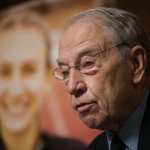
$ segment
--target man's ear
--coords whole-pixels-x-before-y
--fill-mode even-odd
[[[131,50],[131,60],[132,64],[133,78],[133,83],[135,84],[139,83],[142,79],[146,69],[146,60],[147,62],[146,57],[146,51],[142,46],[138,45],[136,46],[134,46]]]

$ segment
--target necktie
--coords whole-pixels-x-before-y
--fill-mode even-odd
[[[126,146],[117,135],[114,135],[113,140],[112,138],[111,146],[110,150],[125,150]]]

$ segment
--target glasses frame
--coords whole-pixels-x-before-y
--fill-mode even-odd
[[[73,68],[81,72],[81,73],[82,74],[87,74],[83,72],[82,73],[81,70],[81,64],[76,64],[78,65],[66,65],[68,68],[68,74],[65,78],[65,74],[63,78],[63,75],[62,77],[55,74],[57,74],[56,71],[61,68],[58,67],[54,68],[53,73],[54,77],[59,80],[63,81],[67,80],[68,76],[69,78],[69,73],[71,69],[72,68]],[[121,43],[115,45],[109,48],[103,50],[99,49],[99,52],[95,55],[98,55],[106,51],[108,51],[116,47],[117,47],[125,45],[129,46],[129,44],[125,42],[121,42]]]

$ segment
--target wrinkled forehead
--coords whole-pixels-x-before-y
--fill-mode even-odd
[[[102,24],[99,24],[99,26],[97,26],[92,22],[89,20],[84,20],[82,21],[78,21],[69,26],[64,32],[61,38],[59,46],[59,59],[61,60],[65,60],[67,56],[67,58],[71,58],[72,55],[79,55],[79,53],[83,52],[84,49],[87,49],[91,47],[91,46],[94,47],[98,46],[102,48],[103,46],[104,48],[105,43],[110,43],[111,40],[112,42],[112,33],[107,27]]]

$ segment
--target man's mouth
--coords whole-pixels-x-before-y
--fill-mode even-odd
[[[90,107],[94,107],[92,106],[96,104],[95,102],[91,102],[89,103],[83,103],[76,105],[75,109],[76,109],[77,112],[82,113],[87,112],[92,108]]]

